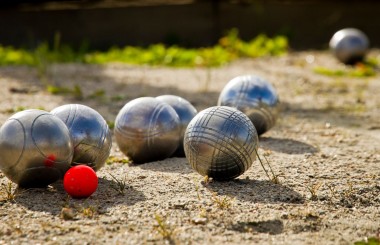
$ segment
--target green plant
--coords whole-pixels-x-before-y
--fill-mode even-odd
[[[343,70],[339,69],[335,70],[324,67],[316,67],[313,69],[315,73],[324,75],[329,76],[342,76],[357,77],[361,78],[370,77],[376,75],[376,74],[375,70],[377,65],[378,64],[373,61],[368,62],[358,63],[355,66],[351,67],[347,67],[347,69]]]
[[[93,99],[98,99],[105,98],[103,97],[107,94],[106,93],[103,89],[98,89],[100,90],[97,90],[92,93],[88,96],[88,98]]]
[[[211,178],[207,175],[205,176],[204,177],[203,181],[205,185],[207,185],[212,182],[212,178]]]
[[[197,196],[197,199],[200,201],[201,200],[199,188],[199,185],[195,183],[195,188]]]
[[[264,171],[266,175],[271,182],[275,184],[280,184],[280,182],[279,177],[283,176],[279,174],[275,174],[269,162],[265,156],[266,155],[263,155],[264,159],[265,159],[267,164],[269,168],[269,171],[266,169],[263,163],[263,162],[260,157],[256,148],[255,147],[255,151],[262,168]],[[272,176],[270,176],[269,172],[270,170],[270,172]]]
[[[230,197],[226,196],[219,196],[215,193],[212,193],[212,195],[211,200],[219,207],[217,208],[223,209],[227,209],[231,207],[234,199]]]
[[[9,47],[0,46],[0,65],[34,65],[35,63],[35,59],[32,52],[31,52],[27,50],[20,49],[16,49],[12,47],[7,46]]]
[[[98,212],[97,213],[98,208],[94,206],[90,205],[91,206],[82,207],[81,210],[81,214],[85,217],[89,218],[93,218]]]
[[[115,122],[113,121],[107,121],[107,126],[108,124],[109,129],[112,129],[110,130],[114,129],[115,125]]]
[[[119,179],[117,178],[113,175],[109,173],[109,174],[114,181],[114,182],[111,183],[111,188],[115,190],[118,194],[123,195],[125,194],[126,189],[128,189],[128,186],[126,181],[126,177],[125,175],[123,179]]]
[[[14,186],[13,182],[10,182],[10,181],[6,184],[2,184],[2,189],[6,196],[5,196],[4,200],[9,201],[14,201],[16,197],[16,191],[18,190],[13,188]]]
[[[157,223],[158,224],[154,226],[154,229],[165,239],[169,241],[173,241],[173,236],[175,232],[175,228],[167,223],[166,218],[156,213],[154,217]]]
[[[237,29],[232,29],[225,36],[220,39],[219,43],[211,47],[195,48],[186,48],[175,46],[166,46],[162,44],[156,44],[145,47],[141,47],[127,46],[122,48],[114,47],[105,52],[97,51],[88,51],[88,45],[83,45],[79,50],[75,50],[69,46],[61,43],[61,35],[58,33],[54,36],[53,45],[49,45],[48,42],[43,42],[35,50],[16,49],[12,47],[6,47],[0,46],[0,65],[27,65],[36,67],[43,81],[48,84],[46,77],[49,65],[53,63],[58,63],[77,62],[93,64],[103,64],[111,62],[151,65],[160,65],[178,67],[207,67],[220,66],[240,57],[258,57],[270,55],[281,55],[287,52],[288,48],[288,42],[286,37],[282,36],[277,36],[271,39],[265,35],[260,35],[249,41],[244,41],[240,39]]]
[[[369,237],[364,240],[355,242],[354,245],[380,245],[380,238],[378,237]]]
[[[69,94],[79,99],[83,98],[83,95],[81,87],[78,85],[76,85],[72,88],[55,86],[51,85],[47,85],[47,91],[52,94]]]
[[[334,186],[330,185],[326,185],[330,192],[332,198],[336,198],[337,196],[337,192]]]
[[[288,48],[288,39],[284,36],[279,36],[272,38],[272,39],[263,34],[259,35],[255,38],[247,42],[243,41],[239,37],[238,29],[234,28],[228,31],[227,35],[219,40],[219,44],[223,47],[228,50],[234,55],[238,57],[258,57],[270,55],[281,55],[286,53]]]
[[[114,156],[109,156],[107,160],[106,159],[106,164],[120,163],[127,164],[131,163],[131,161],[126,157],[123,158]]]
[[[311,200],[317,200],[318,198],[318,192],[320,188],[322,185],[322,183],[315,183],[317,184],[313,184],[309,186],[307,186],[307,188],[311,195]]]

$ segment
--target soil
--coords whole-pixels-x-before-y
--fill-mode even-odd
[[[67,196],[60,181],[42,189],[16,189],[16,185],[11,185],[12,193],[7,192],[10,181],[0,173],[0,244],[350,244],[371,237],[380,236],[380,78],[378,70],[376,76],[365,78],[356,78],[348,76],[334,77],[317,74],[312,70],[318,66],[346,70],[351,68],[338,63],[328,52],[306,51],[290,53],[286,56],[239,60],[219,68],[176,68],[137,66],[114,64],[104,66],[77,64],[50,65],[39,71],[30,67],[0,67],[0,122],[4,123],[16,111],[28,108],[52,109],[63,104],[78,103],[87,105],[97,110],[110,122],[114,121],[118,112],[126,102],[138,97],[174,94],[189,100],[199,111],[216,104],[220,91],[228,81],[236,76],[246,74],[256,74],[265,78],[275,86],[282,102],[282,111],[275,126],[260,138],[259,154],[266,157],[281,182],[276,183],[268,178],[257,159],[248,171],[233,181],[223,182],[210,181],[193,171],[185,158],[172,158],[138,165],[122,163],[126,159],[114,141],[109,163],[98,171],[99,183],[97,191],[87,199],[73,199]],[[82,93],[51,94],[45,88],[45,84],[70,88],[79,86]],[[379,50],[372,50],[370,56],[380,60]]]

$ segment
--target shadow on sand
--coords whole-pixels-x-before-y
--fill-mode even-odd
[[[63,187],[62,181],[59,181],[45,188],[21,189],[17,189],[18,194],[15,199],[16,202],[21,205],[32,211],[46,212],[55,215],[59,215],[63,207],[70,206],[91,206],[96,207],[99,212],[104,212],[109,208],[113,206],[122,204],[128,206],[133,205],[138,202],[147,200],[142,192],[138,191],[132,187],[127,185],[123,195],[119,194],[112,186],[116,186],[118,184],[113,180],[109,180],[105,178],[99,178],[99,183],[96,192],[88,198],[84,199],[74,199],[68,196]]]
[[[270,181],[262,180],[240,179],[230,180],[232,181],[221,182],[213,181],[213,182],[206,184],[203,182],[204,186],[211,191],[218,193],[218,194],[230,196],[245,202],[262,203],[290,203],[299,204],[304,202],[304,199],[302,195],[288,187],[279,184],[275,184]]]
[[[296,154],[315,153],[319,150],[315,147],[306,143],[301,142],[296,140],[283,138],[264,137],[260,137],[260,146],[264,149],[268,149],[273,151],[280,152],[288,154]]]
[[[162,172],[170,172],[184,174],[188,174],[193,172],[193,171],[186,158],[185,157],[177,158],[179,157],[175,157],[171,158],[168,158],[161,161],[158,161],[140,164],[132,164],[128,166],[133,167],[135,167],[147,170]]]

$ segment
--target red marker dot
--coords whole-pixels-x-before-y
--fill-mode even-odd
[[[45,166],[50,167],[52,167],[53,166],[56,159],[56,156],[53,154],[51,154],[47,156],[44,162]]]
[[[64,188],[67,193],[74,198],[86,198],[92,195],[96,191],[98,184],[98,180],[97,176],[95,172],[91,167],[84,165],[79,165],[71,168],[67,171],[64,177],[63,182]]]

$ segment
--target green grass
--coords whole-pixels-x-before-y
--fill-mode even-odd
[[[370,77],[376,75],[376,71],[375,70],[377,66],[377,61],[373,59],[369,59],[363,63],[359,63],[352,67],[348,67],[344,70],[338,69],[335,70],[324,67],[315,67],[314,70],[315,73],[328,76],[340,77],[344,76],[353,77],[360,77],[358,78]]]
[[[124,63],[140,65],[183,67],[209,67],[220,66],[240,57],[258,57],[272,55],[281,55],[286,53],[288,49],[288,41],[286,37],[282,36],[278,36],[271,38],[265,35],[260,35],[250,41],[244,41],[240,39],[237,29],[231,29],[224,38],[223,36],[215,46],[199,48],[185,48],[177,46],[166,46],[162,44],[155,44],[148,47],[137,47],[133,46],[119,47],[113,47],[104,52],[98,51],[88,51],[87,46],[84,46],[78,50],[75,50],[69,46],[61,44],[59,33],[55,36],[53,45],[49,46],[47,43],[43,43],[33,50],[19,49],[8,47],[0,46],[0,65],[23,65],[34,66],[42,69],[48,64],[74,62],[93,64],[118,63]]]
[[[168,224],[166,217],[164,217],[158,214],[155,214],[154,219],[155,219],[157,223],[153,228],[166,240],[170,242],[168,243],[174,243],[174,237],[173,237],[175,233],[175,227]]]
[[[380,245],[380,238],[376,237],[371,237],[363,241],[358,241],[353,244],[355,245]]]

